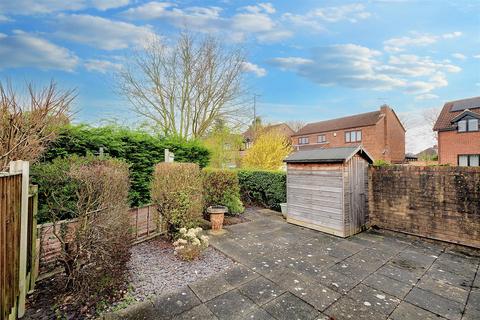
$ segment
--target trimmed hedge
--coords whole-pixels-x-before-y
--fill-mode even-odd
[[[203,203],[203,189],[201,173],[197,164],[191,163],[167,163],[163,162],[156,165],[152,185],[152,198],[166,222],[168,226],[168,232],[171,237],[175,237],[180,228],[193,228],[198,226],[202,217]]]
[[[268,208],[280,211],[280,203],[286,203],[286,172],[280,171],[245,170],[237,170],[237,173],[240,185],[241,193],[243,200],[248,203],[259,204]]]
[[[212,205],[222,205],[228,207],[228,214],[235,215],[243,213],[244,207],[240,198],[240,190],[238,177],[235,171],[229,170],[212,169],[208,168],[203,170],[203,181],[205,205],[206,208]]]
[[[151,202],[150,193],[151,180],[155,164],[164,161],[164,149],[168,149],[175,153],[175,161],[196,163],[202,168],[208,165],[210,153],[199,141],[187,141],[176,138],[165,138],[157,137],[145,132],[132,130],[116,126],[109,126],[96,128],[85,125],[66,126],[61,130],[56,141],[49,146],[41,161],[48,162],[58,157],[67,157],[72,154],[83,156],[90,154],[98,154],[100,148],[104,147],[104,152],[111,157],[122,159],[130,165],[130,172],[131,186],[129,196],[131,206],[139,206]]]

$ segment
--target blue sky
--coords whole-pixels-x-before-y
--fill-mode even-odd
[[[271,122],[295,120],[310,122],[375,110],[383,103],[391,105],[401,117],[408,119],[407,151],[418,151],[434,143],[429,127],[422,118],[423,111],[442,106],[445,101],[480,95],[480,1],[430,1],[386,0],[357,2],[343,1],[279,1],[265,2],[243,1],[173,1],[169,2],[128,0],[0,0],[0,77],[22,82],[32,80],[40,84],[54,79],[64,88],[77,87],[79,95],[76,102],[77,120],[95,123],[108,119],[130,122],[135,118],[129,110],[129,105],[113,92],[112,75],[128,58],[128,52],[156,33],[167,41],[182,27],[201,32],[215,34],[232,44],[242,46],[248,54],[246,81],[251,92],[258,94],[258,113]]]

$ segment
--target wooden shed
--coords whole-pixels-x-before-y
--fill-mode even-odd
[[[347,237],[365,229],[368,222],[367,200],[368,194],[368,165],[373,162],[372,157],[360,146],[352,147],[325,148],[297,151],[285,159],[287,166],[287,222],[332,234],[341,237]]]

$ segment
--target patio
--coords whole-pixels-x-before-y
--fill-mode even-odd
[[[346,239],[342,239],[319,232],[288,224],[275,212],[264,209],[250,209],[245,213],[251,222],[229,226],[227,234],[210,238],[214,247],[239,263],[225,272],[186,286],[182,290],[136,305],[117,313],[104,316],[108,319],[328,319],[439,319],[480,319],[480,252],[466,248],[388,232],[372,230]]]

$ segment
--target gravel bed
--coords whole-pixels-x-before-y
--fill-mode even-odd
[[[131,249],[132,256],[128,265],[129,271],[129,281],[133,289],[132,295],[134,299],[139,301],[144,300],[150,296],[162,294],[174,290],[201,279],[220,272],[233,266],[235,262],[210,246],[197,261],[186,262],[181,260],[174,255],[173,246],[168,242],[162,239],[155,239],[135,246]]]

